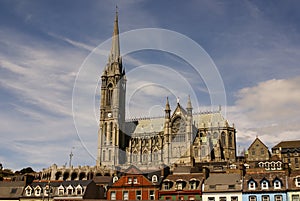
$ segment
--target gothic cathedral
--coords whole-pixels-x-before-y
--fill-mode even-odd
[[[175,110],[171,113],[168,97],[166,101],[164,117],[125,120],[126,75],[122,65],[122,58],[120,54],[119,32],[118,25],[118,13],[115,17],[111,51],[105,68],[101,77],[100,121],[98,135],[98,145],[97,166],[112,168],[125,168],[131,165],[134,165],[141,169],[153,168],[159,165],[170,165],[174,164],[189,165],[196,163],[204,163],[226,161],[234,162],[236,158],[236,131],[234,127],[229,125],[227,120],[223,117],[220,110],[216,111],[199,113],[193,113],[192,103],[189,97],[186,107],[182,107],[178,100]]]

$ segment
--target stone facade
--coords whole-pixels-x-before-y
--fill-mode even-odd
[[[118,20],[117,14],[116,16],[113,35],[111,52],[109,56],[108,62],[101,77],[100,121],[98,136],[98,149],[97,166],[108,167],[115,170],[117,167],[124,168],[134,165],[141,169],[148,168],[159,165],[181,164],[190,165],[195,162],[226,161],[235,161],[236,155],[236,131],[234,127],[229,125],[226,119],[222,116],[221,111],[210,112],[194,114],[191,101],[189,97],[186,108],[182,107],[178,100],[176,108],[171,114],[168,98],[166,102],[165,116],[158,118],[148,118],[125,121],[126,76],[122,64],[122,59],[120,55]]]

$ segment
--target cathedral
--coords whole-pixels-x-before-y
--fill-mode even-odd
[[[119,168],[123,169],[133,165],[141,169],[147,169],[164,165],[170,166],[175,164],[190,165],[197,163],[228,161],[234,162],[236,158],[236,131],[221,114],[221,110],[199,113],[194,113],[191,100],[187,96],[187,105],[183,106],[178,101],[173,112],[171,109],[168,98],[166,97],[164,116],[153,118],[153,117],[127,120],[125,119],[126,75],[122,62],[122,58],[120,54],[120,47],[118,21],[118,13],[115,17],[111,51],[107,63],[101,76],[100,120],[98,134],[98,146],[96,166],[114,169]]]

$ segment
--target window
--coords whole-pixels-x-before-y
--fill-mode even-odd
[[[115,176],[113,178],[113,182],[114,184],[117,180],[118,182],[118,178],[119,177]]]
[[[228,189],[235,189],[235,185],[228,185]]]
[[[231,201],[238,201],[238,197],[236,196],[231,196]]]
[[[147,163],[148,161],[148,153],[146,152],[144,152],[142,156],[142,159],[143,163]]]
[[[107,142],[107,123],[104,123],[103,132],[103,139],[104,137],[103,142],[104,146]]]
[[[109,155],[108,158],[110,162],[111,160],[111,150],[109,150]]]
[[[275,195],[275,201],[282,201],[282,196],[280,195]]]
[[[112,104],[113,90],[113,85],[111,84],[108,85],[107,100],[107,105],[111,105]]]
[[[248,185],[249,190],[255,190],[256,186],[255,182],[254,181],[250,181]]]
[[[35,194],[36,196],[40,196],[41,192],[41,189],[38,185],[35,189]]]
[[[209,185],[209,188],[212,189],[216,189],[216,185]]]
[[[263,148],[261,148],[261,155],[264,155],[265,153]]]
[[[149,195],[149,199],[151,200],[155,200],[155,194],[154,190],[150,190]]]
[[[256,201],[256,196],[250,196],[249,199],[249,201]]]
[[[58,191],[58,195],[64,195],[64,188],[62,187],[63,188],[59,187]]]
[[[281,182],[279,180],[275,180],[274,183],[274,189],[280,189],[281,187]]]
[[[220,196],[219,201],[226,201],[226,197],[221,197]]]
[[[262,201],[269,201],[269,196],[267,195],[263,195],[262,197]]]
[[[70,185],[67,189],[67,193],[68,195],[72,195],[73,193],[73,189]]]
[[[177,190],[182,190],[183,188],[182,182],[178,182],[177,185]]]
[[[229,147],[233,147],[233,139],[232,132],[230,132],[228,138],[228,145]]]
[[[79,184],[76,188],[76,193],[77,195],[81,195],[82,193],[82,188]]]
[[[26,196],[31,196],[31,194],[32,190],[30,186],[27,186],[25,190],[26,192]]]
[[[103,150],[103,161],[107,160],[106,159],[105,157],[106,153],[105,155],[105,150]]]
[[[299,195],[292,195],[292,201],[299,201]]]
[[[157,175],[153,175],[152,178],[152,182],[157,182],[158,180]]]
[[[201,157],[205,157],[206,155],[206,149],[205,148],[207,147],[203,146],[201,148]]]
[[[197,184],[196,181],[191,181],[190,184],[190,188],[191,190],[195,190],[197,188]]]
[[[256,153],[255,152],[255,148],[252,148],[251,154],[254,156]]]
[[[213,197],[208,197],[208,201],[215,201],[215,198]]]
[[[300,177],[296,177],[295,183],[297,187],[300,187]]]
[[[199,153],[198,155],[198,147],[195,147],[194,150],[194,156],[197,157],[198,157]]]
[[[264,189],[268,189],[268,182],[265,180],[264,179],[261,183],[261,188]]]
[[[142,196],[141,197],[141,192],[142,191],[138,190],[136,192],[136,200],[141,200]]]
[[[137,177],[134,177],[133,179],[133,183],[136,184],[138,183]]]
[[[221,144],[222,146],[226,146],[226,139],[225,132],[222,132],[221,135]]]
[[[168,182],[164,183],[164,188],[165,190],[169,190],[170,188],[170,184],[171,183]]]
[[[131,184],[132,182],[132,178],[130,177],[128,177],[128,184]]]
[[[109,144],[112,144],[113,128],[113,122],[111,122],[110,125],[109,138]]]
[[[128,200],[128,191],[123,191],[123,200]]]
[[[158,157],[158,151],[155,151],[153,154],[153,161],[158,161],[159,160]]]
[[[116,192],[114,191],[112,191],[110,195],[111,195],[111,200],[116,200]]]

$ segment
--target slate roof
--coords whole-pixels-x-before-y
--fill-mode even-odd
[[[1,182],[0,183],[0,198],[3,199],[19,199],[23,192],[23,190],[26,184],[25,181],[3,181]]]
[[[209,192],[228,191],[241,191],[242,189],[242,182],[241,175],[236,173],[211,173],[204,183],[204,191],[202,192]]]
[[[272,149],[281,148],[279,147],[284,148],[300,148],[300,140],[296,140],[294,141],[282,141],[273,147]]]
[[[246,192],[258,191],[262,192],[267,191],[281,191],[286,190],[286,175],[287,175],[285,171],[269,171],[262,170],[258,171],[255,171],[247,173],[247,171],[244,177],[244,187],[243,191]],[[268,189],[261,189],[261,188],[260,184],[263,179],[267,180],[269,183],[270,184]],[[251,179],[252,180],[257,184],[257,188],[254,190],[249,190],[248,187],[248,183]],[[274,189],[273,182],[275,179],[279,179],[281,182],[281,189]]]
[[[157,134],[163,131],[164,125],[164,121],[165,121],[164,117],[156,117],[152,118],[151,117],[147,118],[139,118],[131,120],[128,120],[125,125],[125,129],[127,134],[133,134],[130,136],[135,137],[140,137],[144,135],[147,136],[152,136]],[[193,114],[193,120],[198,129],[211,126],[216,127],[220,126],[221,127],[225,127],[227,123],[226,119],[225,119],[221,113],[222,112],[216,111],[218,112],[205,112],[201,113]],[[181,110],[184,111],[184,109]]]

